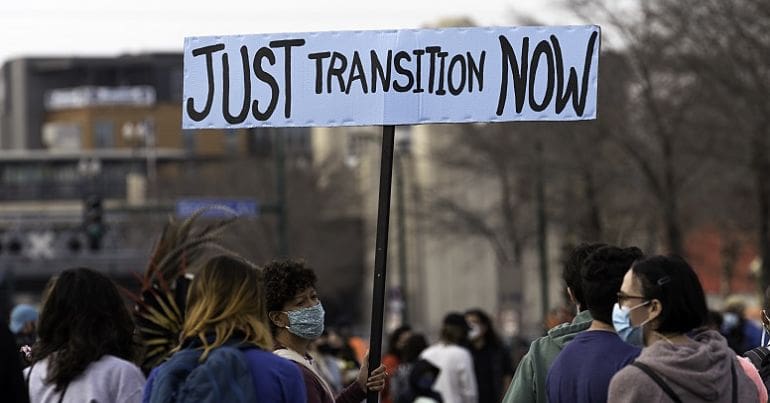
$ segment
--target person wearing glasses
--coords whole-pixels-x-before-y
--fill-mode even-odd
[[[641,250],[635,247],[623,248],[612,246],[605,246],[592,253],[584,263],[581,272],[583,293],[587,306],[593,319],[589,328],[576,336],[559,354],[548,372],[547,381],[547,391],[548,401],[552,403],[602,403],[607,401],[608,388],[612,376],[635,359],[640,353],[640,348],[625,343],[617,334],[613,326],[612,313],[624,275],[635,261],[643,256]]]
[[[696,273],[684,259],[674,256],[655,256],[635,262],[623,278],[618,304],[613,308],[628,326],[615,326],[629,334],[638,334],[644,346],[638,359],[618,372],[612,379],[609,387],[608,402],[759,402],[761,393],[749,377],[722,335],[713,330],[707,330],[708,312],[704,291]]]

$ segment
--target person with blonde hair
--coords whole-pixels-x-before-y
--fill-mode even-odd
[[[305,403],[306,397],[301,372],[289,361],[272,354],[273,341],[268,323],[264,299],[264,287],[261,272],[240,259],[228,256],[218,256],[209,260],[191,282],[188,294],[186,315],[180,336],[181,343],[169,360],[153,370],[150,375],[145,390],[144,402],[221,401],[256,401],[272,402]]]

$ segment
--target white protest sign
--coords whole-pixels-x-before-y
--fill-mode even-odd
[[[600,30],[598,26],[572,26],[568,27],[517,27],[294,33],[229,36],[190,37],[185,39],[184,71],[183,128],[190,129],[271,126],[282,127],[382,125],[540,120],[579,120],[596,119],[596,108]]]

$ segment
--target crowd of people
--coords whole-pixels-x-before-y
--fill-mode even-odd
[[[769,350],[764,345],[762,328],[745,317],[745,304],[728,301],[724,314],[709,310],[702,285],[695,271],[683,258],[675,256],[644,256],[638,248],[625,248],[602,244],[583,244],[574,249],[562,268],[568,293],[578,310],[573,320],[553,327],[543,336],[532,342],[529,351],[520,362],[503,403],[528,402],[767,402],[770,370]]]
[[[260,267],[232,254],[208,258],[184,288],[183,314],[174,315],[177,305],[161,299],[145,310],[158,324],[178,319],[173,346],[165,351],[141,334],[158,331],[137,325],[136,315],[140,308],[129,309],[117,286],[103,274],[87,268],[66,269],[50,281],[43,293],[40,312],[32,305],[16,305],[7,326],[0,326],[3,366],[0,375],[8,402],[214,402],[247,401],[333,403],[362,402],[370,391],[379,392],[383,403],[600,402],[767,402],[770,376],[770,349],[765,347],[767,330],[746,317],[746,305],[738,299],[728,299],[723,312],[710,311],[697,273],[684,259],[674,256],[645,256],[639,248],[585,243],[573,249],[562,267],[567,294],[578,310],[571,321],[556,325],[530,344],[514,371],[511,351],[498,335],[489,315],[479,308],[445,315],[438,339],[433,343],[416,327],[404,325],[391,332],[381,366],[370,372],[364,341],[349,338],[336,328],[327,328],[324,308],[316,291],[318,277],[303,260],[277,260]],[[149,366],[141,365],[149,351],[163,351],[164,358]],[[770,327],[770,318],[762,311],[764,328]]]
[[[309,348],[324,333],[324,309],[315,291],[316,279],[313,270],[300,261],[275,261],[260,269],[235,256],[222,255],[208,259],[189,285],[178,343],[163,362],[146,372],[137,365],[150,347],[139,338],[134,319],[116,285],[106,275],[87,268],[68,269],[60,273],[43,294],[39,317],[29,309],[14,310],[10,326],[1,326],[0,337],[3,359],[1,378],[6,390],[3,402],[218,402],[241,401],[290,402],[361,402],[369,391],[379,392],[384,388],[387,374],[384,365],[369,373],[366,356],[362,359],[354,380],[338,393],[330,386]],[[33,331],[33,345],[22,354],[12,331],[24,342]]]

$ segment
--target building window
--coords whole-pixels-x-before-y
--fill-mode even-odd
[[[249,151],[251,155],[259,157],[266,157],[272,155],[272,132],[277,129],[269,128],[253,128],[250,132],[248,143]]]
[[[195,130],[183,129],[182,133],[183,137],[183,145],[185,150],[188,154],[193,155],[196,153],[196,147]]]
[[[108,120],[97,120],[94,124],[94,148],[102,149],[107,148],[112,148],[115,146],[114,123]]]
[[[239,137],[237,131],[233,129],[225,129],[225,147],[227,155],[233,155],[237,154],[238,150],[238,143]]]

